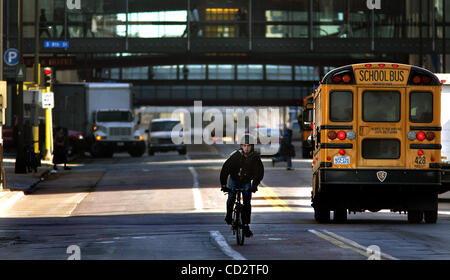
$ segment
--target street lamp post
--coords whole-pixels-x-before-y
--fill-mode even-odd
[[[18,94],[17,111],[16,109],[17,117],[17,137],[18,135],[17,143],[17,147],[15,167],[15,173],[26,173],[25,159],[24,142],[23,117],[23,81],[19,81],[18,86]],[[19,64],[23,64],[22,46],[23,32],[23,28],[22,24],[23,18],[23,12],[22,8],[23,4],[23,0],[18,0],[18,42],[19,60]]]

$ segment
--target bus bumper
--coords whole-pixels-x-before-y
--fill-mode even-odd
[[[321,200],[320,204],[325,204],[331,209],[335,209],[344,208],[357,211],[365,210],[376,211],[383,209],[390,209],[394,211],[404,211],[416,209],[425,210],[432,210],[437,208],[437,195],[446,191],[446,187],[441,184],[441,172],[439,169],[433,170],[413,170],[365,169],[321,169],[318,174],[320,183],[313,199],[313,207],[316,200]],[[385,177],[376,175],[380,171],[386,172]]]

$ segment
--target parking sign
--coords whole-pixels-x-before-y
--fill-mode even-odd
[[[18,64],[19,60],[19,51],[16,49],[11,48],[7,50],[6,49],[4,56],[4,60],[6,64],[10,66],[14,66]]]

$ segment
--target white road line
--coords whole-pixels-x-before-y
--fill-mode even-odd
[[[211,236],[215,241],[223,252],[234,260],[246,260],[246,258],[244,257],[239,253],[231,248],[226,241],[222,234],[218,231],[210,231]]]
[[[192,187],[193,192],[194,202],[194,206],[196,211],[201,211],[203,208],[203,203],[201,193],[199,188],[198,175],[194,167],[190,166],[189,169],[193,177],[193,189]]]
[[[354,247],[361,249],[367,252],[369,248],[359,244],[358,243],[354,241],[341,236],[329,231],[325,230],[322,231],[333,237],[336,239],[337,239]],[[398,260],[398,259],[388,254],[381,252],[380,251],[380,255],[384,258],[391,260]]]

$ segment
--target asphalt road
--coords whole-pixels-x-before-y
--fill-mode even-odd
[[[70,258],[95,259],[206,260],[341,260],[394,259],[407,260],[450,259],[450,207],[448,203],[441,203],[438,224],[408,224],[406,215],[388,212],[351,214],[347,224],[317,224],[313,217],[313,210],[310,205],[311,179],[311,161],[306,159],[294,159],[294,171],[286,171],[286,163],[279,163],[273,168],[269,159],[264,159],[265,175],[262,185],[252,199],[252,229],[255,235],[245,241],[245,246],[237,246],[229,226],[224,223],[225,204],[226,198],[219,190],[218,176],[225,157],[236,147],[228,145],[219,146],[191,145],[185,157],[172,152],[134,158],[122,153],[108,159],[93,159],[88,157],[71,164],[72,171],[59,171],[47,181],[43,182],[33,194],[25,196],[0,213],[0,259],[51,259],[64,260]]]

